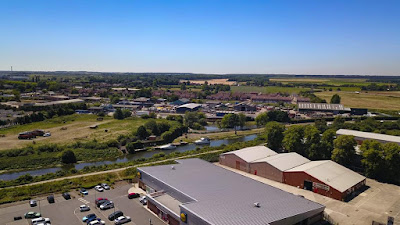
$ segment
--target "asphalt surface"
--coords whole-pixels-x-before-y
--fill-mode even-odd
[[[18,221],[14,221],[14,216],[19,216],[23,217],[24,213],[31,211],[40,212],[44,218],[45,217],[50,218],[51,224],[62,225],[78,225],[87,224],[82,222],[82,217],[86,216],[87,214],[94,213],[100,218],[105,221],[107,225],[115,224],[107,219],[108,215],[114,212],[114,209],[110,209],[103,211],[95,207],[95,199],[100,197],[107,198],[115,203],[115,211],[120,210],[127,216],[131,216],[132,222],[125,224],[130,225],[145,225],[150,224],[148,219],[151,219],[153,225],[166,225],[161,220],[148,210],[140,203],[138,198],[134,199],[127,199],[128,190],[133,186],[129,184],[124,184],[108,191],[100,192],[93,190],[89,190],[89,195],[82,197],[75,191],[70,192],[72,199],[66,200],[59,194],[55,196],[55,203],[51,204],[48,203],[46,198],[35,198],[38,200],[38,206],[34,207],[29,207],[29,201],[23,201],[16,204],[11,204],[0,207],[0,225],[28,225],[30,220],[24,219]],[[89,205],[92,210],[85,212],[79,212],[79,206],[84,204]]]

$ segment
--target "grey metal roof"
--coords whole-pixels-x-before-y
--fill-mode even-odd
[[[319,161],[312,161],[286,171],[287,172],[304,172],[308,174],[330,186],[338,191],[343,192],[347,190],[367,178],[349,169],[330,160],[323,160]]]
[[[223,155],[234,154],[240,158],[247,162],[251,162],[260,159],[275,155],[277,155],[277,153],[267,147],[263,146],[252,146],[254,147],[249,147],[234,151],[228,152],[221,155]]]
[[[271,165],[281,171],[285,171],[292,168],[299,166],[305,163],[310,162],[310,160],[294,152],[290,152],[292,153],[283,153],[268,157],[256,160],[251,163],[265,162]]]
[[[387,142],[391,142],[400,143],[400,138],[399,136],[395,136],[383,134],[374,133],[368,132],[364,132],[353,130],[344,129],[340,129],[335,133],[338,135],[350,135],[366,139],[372,139]]]
[[[178,107],[176,108],[185,108],[194,109],[198,107],[199,107],[203,106],[201,104],[191,103],[187,103],[189,104],[185,104]]]
[[[298,103],[298,108],[301,109],[321,110],[324,111],[343,111],[345,110],[343,105],[339,104],[335,104],[319,103],[313,103],[301,102],[303,103]]]
[[[137,168],[143,173],[147,174],[168,186],[196,200],[181,205],[182,210],[194,214],[210,224],[217,225],[265,225],[288,218],[293,218],[298,222],[308,217],[323,211],[324,206],[306,199],[281,190],[246,177],[199,159],[187,159],[176,161],[179,163],[174,165],[174,169],[169,165]],[[260,208],[254,207],[254,202],[259,202]]]

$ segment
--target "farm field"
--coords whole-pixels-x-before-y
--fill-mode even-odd
[[[24,147],[25,146],[31,144],[35,141],[36,145],[50,143],[65,144],[77,141],[86,141],[94,139],[101,141],[105,141],[116,138],[121,134],[127,134],[135,130],[144,123],[144,120],[139,118],[133,118],[122,120],[116,120],[110,117],[105,117],[103,121],[96,121],[97,116],[93,115],[71,115],[48,120],[48,121],[39,122],[18,126],[8,129],[1,130],[0,133],[5,135],[5,137],[0,137],[0,150]],[[35,129],[42,129],[51,133],[51,137],[40,137],[30,140],[19,140],[17,136],[19,132],[33,130]],[[98,125],[98,129],[89,129],[93,125]]]
[[[209,79],[211,80],[180,80],[181,83],[184,82],[190,81],[190,83],[197,84],[204,84],[205,81],[207,81],[209,85],[210,84],[220,84],[229,85],[233,85],[237,82],[233,81],[228,81],[228,79]]]
[[[285,92],[290,94],[294,93],[298,93],[301,91],[311,90],[309,89],[311,88],[306,88],[288,87],[268,86],[267,87],[247,86],[232,86],[231,88],[232,92],[241,92],[246,93],[253,92],[270,93]]]
[[[400,92],[360,92],[360,95],[353,92],[335,91],[326,91],[324,92],[317,92],[315,93],[317,96],[322,98],[329,102],[331,98],[334,94],[338,94],[341,98],[341,103],[346,107],[366,108],[370,109],[393,110],[400,110]]]

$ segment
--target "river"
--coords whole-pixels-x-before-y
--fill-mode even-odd
[[[95,166],[126,162],[137,159],[142,158],[149,158],[155,154],[162,152],[169,154],[173,152],[184,152],[196,149],[198,147],[203,148],[201,147],[208,146],[215,147],[220,146],[224,144],[227,145],[238,142],[244,142],[253,140],[258,136],[255,134],[249,135],[238,138],[232,139],[211,140],[210,145],[196,145],[192,143],[184,146],[179,146],[173,150],[154,150],[138,152],[134,154],[129,154],[125,156],[112,160],[93,162],[77,163],[72,166],[57,167],[24,171],[0,174],[0,180],[11,180],[16,179],[21,176],[27,174],[34,176],[43,175],[49,173],[54,173],[61,170],[68,170],[74,168],[78,170],[82,169],[86,166]]]

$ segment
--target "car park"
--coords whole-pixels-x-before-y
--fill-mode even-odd
[[[101,186],[102,186],[104,190],[110,190],[110,186],[108,184],[104,183],[102,183]]]
[[[131,218],[128,216],[122,216],[118,217],[118,218],[114,220],[115,224],[115,225],[119,225],[127,223],[131,221]]]
[[[28,212],[24,214],[24,218],[27,219],[32,219],[41,217],[41,214],[37,212]]]
[[[47,197],[47,199],[50,204],[55,203],[54,197],[55,196],[51,195]]]
[[[37,201],[35,200],[30,200],[29,204],[32,208],[33,207],[37,206]]]
[[[104,190],[102,186],[98,185],[96,187],[95,185],[95,190],[99,192],[103,192]]]
[[[129,193],[128,196],[129,199],[137,198],[141,196],[140,195],[139,193]]]
[[[81,188],[80,191],[80,193],[84,195],[88,195],[88,192],[85,188]]]
[[[124,215],[122,211],[116,211],[112,213],[108,216],[108,218],[111,222],[112,221],[119,217]]]
[[[81,212],[90,211],[90,207],[86,205],[82,205],[79,207],[80,211]]]
[[[98,217],[93,213],[91,214],[89,214],[81,219],[83,220],[81,221],[86,222],[90,219],[92,219],[92,220]]]
[[[111,201],[107,201],[101,205],[100,204],[100,208],[101,210],[105,210],[109,209],[114,208],[114,203]]]
[[[46,225],[51,224],[50,220],[49,218],[39,217],[40,218],[33,219],[31,220],[31,224],[34,225],[44,224]]]

